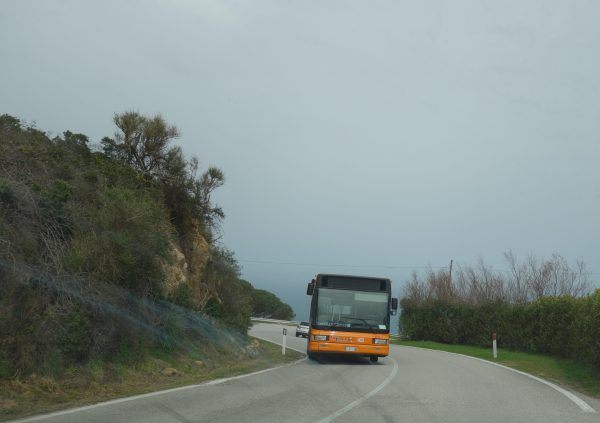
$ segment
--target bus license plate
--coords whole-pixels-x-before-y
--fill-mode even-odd
[[[345,351],[355,351],[358,349],[355,347],[347,346],[346,348],[345,346]]]

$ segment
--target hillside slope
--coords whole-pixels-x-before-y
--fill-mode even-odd
[[[194,357],[213,367],[249,356],[246,332],[254,306],[253,299],[265,295],[240,278],[240,269],[232,252],[215,241],[224,212],[211,201],[211,193],[224,183],[224,172],[213,167],[198,175],[198,161],[185,159],[180,147],[170,145],[179,133],[159,116],[148,118],[132,112],[114,115],[117,132],[114,138],[103,138],[101,147],[92,148],[86,135],[69,132],[53,137],[8,115],[0,115],[0,278],[2,285],[0,300],[0,381],[21,381],[42,376],[59,380],[75,368],[85,368],[91,363],[141,362],[153,352]],[[269,304],[283,318],[292,318],[293,311],[278,299]]]

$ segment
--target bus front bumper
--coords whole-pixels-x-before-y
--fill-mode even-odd
[[[389,354],[389,345],[376,345],[354,344],[337,343],[317,341],[309,341],[309,351],[312,353],[348,354],[385,357]]]

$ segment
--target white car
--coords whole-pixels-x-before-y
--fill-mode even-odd
[[[307,338],[309,333],[309,323],[305,321],[299,323],[299,324],[296,328],[296,337],[297,337],[301,336]]]

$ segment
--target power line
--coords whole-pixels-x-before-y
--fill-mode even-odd
[[[352,268],[374,268],[397,269],[452,269],[452,264],[449,266],[411,265],[399,265],[377,264],[351,264],[329,263],[316,263],[294,262],[273,261],[267,260],[241,259],[236,259],[238,262],[247,263],[263,264],[288,266],[310,266],[329,267]],[[495,269],[492,271],[504,273],[511,273],[511,271],[503,269]],[[600,275],[600,272],[589,272],[588,275]]]
[[[395,265],[373,264],[361,264],[317,263],[289,262],[243,259],[237,259],[238,262],[263,264],[280,265],[307,266],[336,267],[359,268],[376,268],[399,269],[413,269],[417,268],[426,269],[430,268],[439,269],[449,268],[446,266],[436,266],[414,265]]]

